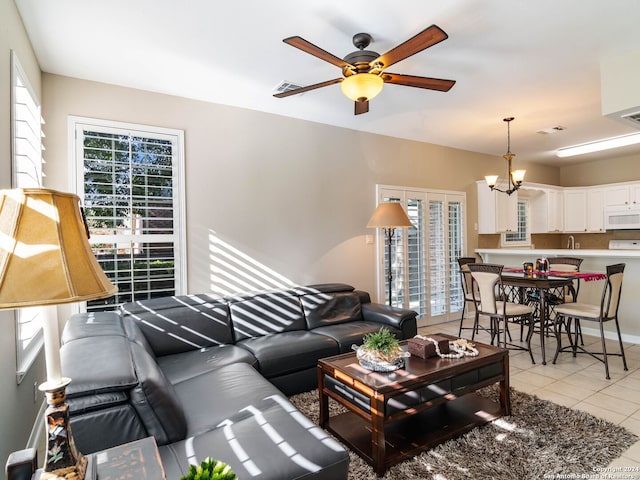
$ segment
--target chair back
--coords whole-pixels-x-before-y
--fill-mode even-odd
[[[556,257],[548,258],[549,264],[549,269],[552,270],[564,272],[579,272],[581,264],[584,260],[583,258],[563,256]],[[580,288],[580,279],[573,281],[571,285],[565,287],[564,292],[565,302],[568,301],[576,302]]]
[[[550,270],[553,270],[569,272],[576,272],[580,271],[580,266],[584,259],[575,257],[557,256],[559,257],[553,257],[548,259],[549,263]]]
[[[501,290],[501,276],[503,265],[491,264],[478,264],[474,263],[467,265],[473,279],[475,286],[472,290],[474,301],[479,307],[480,312],[488,314],[497,314],[496,295],[496,287]]]
[[[623,278],[623,274],[625,267],[624,263],[619,264],[606,266],[607,272],[607,280],[604,288],[601,303],[601,317],[603,320],[616,318],[619,305]]]
[[[472,298],[472,293],[473,283],[470,271],[468,265],[476,262],[475,257],[459,257],[457,260],[460,270],[461,282],[464,298],[468,299]]]

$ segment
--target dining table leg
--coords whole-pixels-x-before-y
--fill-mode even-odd
[[[542,360],[542,365],[546,365],[545,335],[546,331],[547,311],[546,293],[546,289],[540,288],[539,290],[538,288],[540,301],[539,310],[540,332],[540,340]]]

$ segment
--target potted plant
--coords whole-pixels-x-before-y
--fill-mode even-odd
[[[194,465],[190,465],[189,472],[179,480],[237,480],[237,476],[235,474],[227,464],[218,460],[212,460],[209,456],[198,466]]]
[[[366,334],[363,338],[363,345],[355,348],[359,362],[365,368],[377,371],[390,371],[395,370],[403,366],[403,359],[406,355],[394,334],[386,327],[381,327],[379,331]]]

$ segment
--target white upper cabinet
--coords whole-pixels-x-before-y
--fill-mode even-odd
[[[622,184],[604,186],[604,206],[621,206],[635,204],[640,204],[640,182],[634,182]]]
[[[517,192],[510,195],[491,190],[487,185],[485,181],[477,181],[478,203],[478,234],[491,234],[500,233],[517,232],[518,222],[517,206],[518,196]]]
[[[598,232],[603,233],[605,232],[604,223],[604,191],[600,188],[589,188],[587,191],[587,232]]]
[[[587,231],[587,217],[588,213],[587,202],[587,190],[583,189],[568,189],[564,191],[564,231],[569,232],[583,232]]]
[[[564,197],[564,232],[578,233],[583,232],[604,232],[603,195],[603,189],[599,188],[568,188],[563,191]]]
[[[563,192],[561,188],[547,188],[527,190],[525,194],[529,197],[530,223],[530,233],[554,233],[563,231],[564,223]]]

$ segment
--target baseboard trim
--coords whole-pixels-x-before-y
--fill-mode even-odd
[[[47,406],[46,400],[43,400],[38,411],[37,415],[30,434],[28,440],[27,444],[25,448],[35,448],[37,451],[43,436],[43,431],[45,427],[43,421],[45,413]]]
[[[626,342],[636,344],[640,344],[640,336],[634,335],[623,334],[621,335],[623,342]],[[581,323],[581,329],[584,334],[600,338],[600,333],[599,329],[591,328],[585,328],[583,323]],[[606,339],[613,340],[618,340],[616,331],[605,330],[604,333]]]

